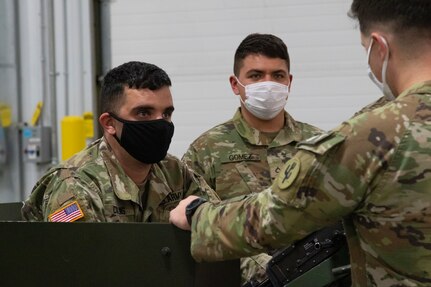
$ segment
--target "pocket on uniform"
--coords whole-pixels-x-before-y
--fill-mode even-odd
[[[226,162],[221,164],[219,172],[216,179],[216,185],[215,190],[222,200],[228,199],[236,196],[251,193],[248,185],[244,179],[242,175],[236,166],[244,163],[236,162]]]
[[[236,170],[237,170],[241,177],[248,187],[250,193],[256,192],[260,192],[264,187],[261,185],[257,176],[249,166],[249,164],[245,162],[240,162],[235,165]]]

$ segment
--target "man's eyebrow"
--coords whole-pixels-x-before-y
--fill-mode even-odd
[[[254,73],[264,73],[264,71],[262,70],[257,69],[253,69],[248,71],[247,70],[246,75]],[[279,70],[271,71],[271,73],[282,73],[287,74],[288,72],[286,70],[280,69]]]
[[[156,109],[152,106],[150,105],[140,105],[138,106],[137,106],[132,109],[133,111],[138,110],[144,109],[147,110],[152,110]]]
[[[154,106],[150,105],[142,105],[132,108],[132,111],[136,112],[137,111],[141,110],[152,111],[156,110]],[[173,112],[175,110],[174,106],[170,106],[166,108],[163,110],[166,112]]]
[[[257,73],[263,73],[263,70],[256,69],[252,69],[248,71],[247,70],[246,74]]]
[[[280,69],[278,70],[272,71],[272,73],[282,73],[287,74],[287,71],[285,70]]]

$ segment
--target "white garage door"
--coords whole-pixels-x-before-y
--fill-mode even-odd
[[[244,37],[254,32],[275,34],[284,40],[288,46],[291,59],[291,70],[294,78],[287,109],[297,120],[310,123],[325,129],[331,129],[366,104],[378,98],[380,93],[367,77],[366,54],[360,43],[359,33],[356,23],[347,16],[350,0],[220,0],[216,1],[202,0],[123,0],[112,2],[111,8],[112,38],[112,65],[116,66],[128,61],[137,60],[155,64],[166,70],[173,82],[172,89],[176,111],[173,118],[176,128],[175,135],[169,152],[181,157],[191,141],[206,130],[217,124],[230,118],[239,104],[239,100],[230,89],[228,78],[232,73],[233,58],[235,50]]]

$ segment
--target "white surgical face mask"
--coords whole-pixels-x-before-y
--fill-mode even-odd
[[[241,101],[249,112],[258,118],[265,120],[269,120],[275,118],[284,108],[286,104],[289,93],[289,86],[275,82],[269,81],[255,83],[244,86],[237,78],[238,83],[245,88],[245,102],[240,98]]]
[[[396,98],[395,97],[391,90],[386,81],[386,75],[388,62],[389,52],[389,48],[387,42],[382,36],[381,38],[387,49],[387,53],[386,53],[382,68],[382,72],[381,76],[383,82],[380,82],[373,73],[370,66],[369,61],[371,50],[373,43],[373,39],[371,39],[367,54],[368,74],[368,75],[373,82],[383,93],[385,97],[389,100],[393,100]]]

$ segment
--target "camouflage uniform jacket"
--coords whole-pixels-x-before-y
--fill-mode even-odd
[[[213,128],[203,134],[192,143],[183,157],[183,161],[198,173],[203,176],[206,181],[217,193],[221,199],[227,199],[239,195],[259,192],[270,186],[284,164],[296,151],[295,146],[298,142],[321,132],[318,128],[295,120],[285,111],[285,126],[276,134],[274,139],[248,125],[241,115],[239,108],[232,119]]]
[[[367,105],[360,110],[356,112],[353,116],[354,117],[366,112],[369,112],[386,104],[390,102],[391,100],[388,99],[384,96]]]
[[[103,222],[167,222],[169,218],[169,211],[176,206],[179,201],[185,197],[192,194],[205,197],[209,194],[214,198],[218,198],[200,176],[196,175],[176,158],[169,155],[162,161],[153,165],[145,183],[140,188],[126,175],[106,141],[102,138],[96,141],[86,149],[78,153],[68,160],[50,169],[38,182],[33,189],[32,193],[22,209],[23,217],[30,221],[49,221],[49,215],[75,201],[79,204],[84,216],[80,221]]]
[[[236,198],[222,204],[203,203],[197,210],[192,221],[192,255],[198,260],[225,259],[258,253],[270,247],[275,248],[291,243],[311,232],[343,218],[349,243],[352,268],[353,286],[431,286],[431,81],[413,85],[392,102],[351,119],[325,135],[309,139],[298,145],[299,152],[283,168],[273,186],[260,193]]]

